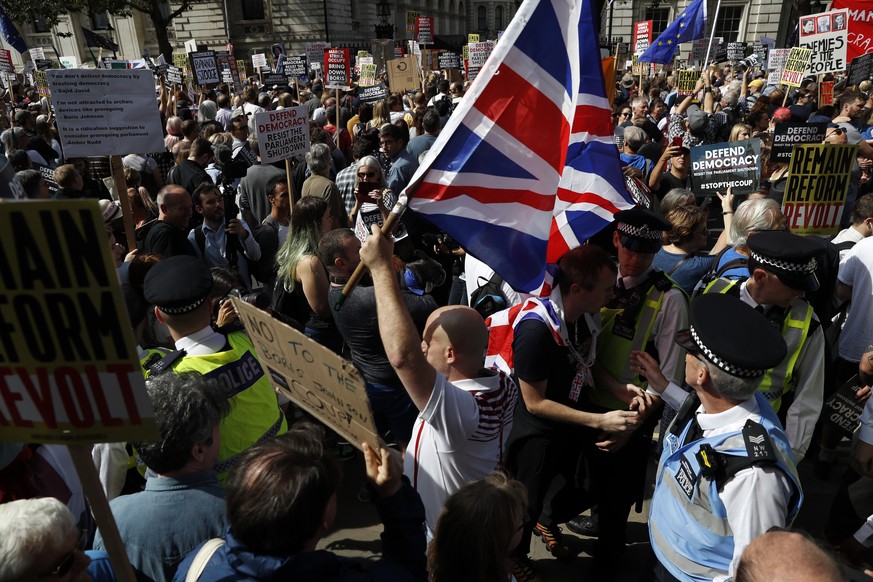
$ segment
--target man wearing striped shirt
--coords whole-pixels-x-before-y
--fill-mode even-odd
[[[505,441],[510,431],[518,390],[510,378],[503,373],[484,369],[484,355],[488,340],[488,331],[480,315],[470,308],[461,306],[444,307],[433,312],[427,322],[421,339],[401,297],[397,274],[391,261],[393,243],[375,227],[361,249],[361,260],[369,267],[374,283],[380,334],[390,362],[419,411],[405,458],[405,475],[420,494],[425,507],[428,536],[432,537],[438,518],[447,498],[466,483],[484,477],[502,465]]]

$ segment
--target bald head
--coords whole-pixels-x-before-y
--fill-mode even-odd
[[[772,531],[764,534],[754,539],[741,555],[734,582],[840,582],[845,580],[837,563],[831,555],[816,544],[812,539],[800,533],[784,531]]]
[[[435,310],[428,319],[424,331],[424,341],[433,348],[437,348],[434,354],[429,353],[428,359],[437,370],[444,372],[448,364],[467,377],[475,377],[483,365],[485,351],[488,344],[488,330],[480,314],[471,308],[463,306],[447,306]],[[446,361],[446,348],[450,348],[455,361],[450,363]],[[441,359],[437,362],[431,361],[433,357]]]

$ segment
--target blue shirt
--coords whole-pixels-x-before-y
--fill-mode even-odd
[[[394,193],[399,196],[403,189],[407,186],[418,167],[418,163],[404,148],[392,161],[391,168],[387,176],[387,187]]]
[[[196,240],[196,232],[192,229],[188,235],[188,239],[194,248],[198,257],[204,259],[209,268],[218,267],[228,268],[228,261],[225,256],[226,234],[223,220],[220,227],[214,231],[204,222],[200,227],[205,237],[204,249],[202,253]],[[248,264],[246,259],[256,261],[260,259],[261,255],[260,247],[256,241],[252,232],[247,223],[240,219],[241,223],[249,235],[244,241],[240,241],[240,248],[242,252],[238,253],[237,264],[240,278],[248,290],[251,288],[251,278]]]
[[[661,248],[655,256],[653,262],[653,267],[666,273],[690,296],[698,281],[708,272],[714,261],[716,255],[694,255],[686,260],[671,273],[671,271],[687,254],[681,254],[671,253]]]

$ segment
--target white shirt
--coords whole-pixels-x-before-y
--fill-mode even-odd
[[[177,350],[185,350],[187,354],[192,356],[213,354],[222,350],[227,343],[227,337],[218,333],[210,326],[206,326],[200,330],[182,338],[175,342],[175,346]]]
[[[842,358],[851,362],[858,362],[873,341],[873,237],[869,237],[857,243],[841,261],[837,278],[839,282],[852,287],[852,309],[848,316],[839,339],[839,353]]]
[[[474,379],[451,382],[437,372],[434,389],[427,404],[417,418],[404,460],[404,472],[420,495],[425,508],[428,537],[432,537],[438,519],[448,497],[467,483],[485,477],[497,468],[512,426],[513,416],[519,390],[508,376],[496,373]]]
[[[481,286],[485,284],[494,274],[494,270],[485,263],[468,253],[465,255],[464,264],[465,280],[468,304],[470,304],[470,298],[475,291]],[[500,289],[507,301],[507,307],[515,305],[523,301],[526,296],[516,291],[505,281],[500,284]]]

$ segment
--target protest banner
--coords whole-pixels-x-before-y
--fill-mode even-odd
[[[269,68],[267,62],[266,53],[259,53],[257,54],[253,54],[251,60],[252,60],[253,70],[259,73]]]
[[[64,68],[70,69],[73,68],[78,68],[79,64],[77,57],[73,56],[60,56],[59,59],[60,65]],[[0,51],[1,53],[5,51]]]
[[[729,187],[733,188],[733,195],[751,194],[757,190],[760,177],[760,138],[746,140],[691,147],[692,168],[691,172],[693,191],[700,196],[713,195],[717,192],[725,193]]]
[[[843,385],[825,402],[823,413],[829,422],[833,425],[847,438],[851,439],[855,430],[858,427],[860,416],[865,406],[856,399],[856,393],[866,385],[856,374]]]
[[[456,69],[460,69],[460,59],[458,53],[448,52],[441,52],[438,57],[438,65],[440,70]]]
[[[262,163],[271,163],[282,160],[286,160],[308,151],[310,144],[310,138],[307,117],[307,110],[305,106],[297,106],[274,111],[264,111],[255,115],[255,124]]]
[[[799,21],[799,37],[798,46],[811,49],[811,57],[807,71],[814,75],[832,72],[841,72],[847,68],[847,27],[848,11],[843,9],[801,17]]]
[[[286,56],[284,65],[286,74],[290,77],[298,78],[306,75],[307,71],[305,55],[299,55],[297,56]]]
[[[819,93],[818,106],[834,105],[834,81],[823,81],[819,83]]]
[[[652,41],[653,27],[653,21],[650,20],[636,22],[634,23],[633,34],[634,54],[640,55],[648,49]]]
[[[341,89],[347,87],[350,81],[350,60],[349,49],[345,48],[331,48],[324,51],[324,72],[325,88]]]
[[[468,34],[468,44],[472,44],[480,42],[479,41],[479,34]]]
[[[215,53],[214,51],[204,51],[198,52],[190,53],[191,67],[194,73],[196,83],[201,86],[214,85],[220,82],[219,72],[217,67]]]
[[[848,9],[847,44],[847,57],[849,61],[873,51],[873,4],[868,0],[834,0],[831,5],[831,9]]]
[[[789,167],[789,175],[782,206],[783,213],[791,232],[802,236],[835,234],[839,230],[840,220],[851,180],[851,171],[857,155],[857,145],[840,144],[827,144],[809,145],[794,146]]]
[[[419,16],[416,19],[415,29],[415,34],[418,44],[433,44],[434,40],[434,17],[430,16]]]
[[[52,97],[48,85],[46,71],[42,70],[36,70],[33,72],[34,84],[37,88],[38,94],[44,97],[48,98]]]
[[[182,70],[177,67],[171,65],[167,65],[166,74],[166,81],[172,85],[180,85],[182,82]]]
[[[774,128],[771,155],[771,161],[789,163],[794,145],[803,144],[821,144],[824,138],[827,126],[827,122],[817,123],[807,123],[777,122]]]
[[[0,342],[3,365],[0,369],[0,441],[68,444],[141,440],[156,437],[156,430],[125,307],[98,206],[95,200],[6,202],[0,206],[0,295],[4,298],[0,302]]]
[[[729,42],[726,47],[727,53],[727,59],[731,61],[737,61],[741,60],[745,58],[746,46],[747,46],[745,42]]]
[[[402,58],[389,60],[386,64],[387,68],[389,84],[392,91],[401,92],[418,89],[420,86],[420,80],[417,61],[414,55]]]
[[[811,57],[812,49],[800,47],[793,47],[784,65],[780,79],[780,83],[791,87],[795,87],[799,86],[806,73]]]
[[[154,95],[154,85],[151,71],[145,70],[109,70],[59,69],[47,71],[49,84],[53,97],[58,128],[64,153],[70,157],[98,155],[116,155],[120,152],[154,152],[163,150],[163,129]]]
[[[48,59],[36,59],[34,61],[35,69],[39,71],[43,71],[47,70],[51,68],[55,68],[52,60]]]
[[[387,87],[383,84],[377,84],[379,85],[365,86],[359,86],[357,92],[359,99],[363,102],[372,103],[387,98],[388,94]]]
[[[325,50],[331,47],[331,44],[326,42],[305,43],[305,51],[308,63],[309,63],[309,70],[314,70],[314,65],[318,64],[318,69],[322,66]]]
[[[494,43],[489,41],[485,41],[483,42],[472,43],[468,46],[470,66],[479,68],[483,67],[494,48]]]
[[[174,66],[180,69],[184,69],[188,67],[188,57],[186,53],[174,52],[173,55],[173,62]]]
[[[415,28],[417,19],[420,15],[420,12],[407,10],[406,15],[406,32],[415,34]]]
[[[365,86],[371,86],[376,84],[375,78],[376,78],[376,64],[361,64],[361,70],[359,80],[359,84]]]
[[[363,379],[355,366],[298,331],[276,320],[266,312],[236,298],[231,299],[252,341],[258,358],[267,371],[275,388],[308,413],[328,426],[355,447],[360,448],[363,441],[378,450],[378,435]]]
[[[791,52],[791,48],[779,48],[777,49],[773,49],[769,51],[768,70],[780,73],[781,78],[781,72]]]
[[[15,72],[14,67],[11,60],[11,51],[3,49],[0,52],[0,72],[7,74],[14,74]]]
[[[230,81],[226,80],[223,76],[223,82],[230,84],[232,83],[235,89],[237,90],[241,87],[240,74],[236,58],[229,51],[218,51],[216,54],[216,59],[217,65],[223,70],[228,70],[230,74]]]
[[[45,59],[45,54],[44,49],[40,47],[28,49],[31,60],[35,61]]]
[[[692,95],[697,82],[701,77],[701,72],[694,70],[678,70],[678,80],[677,84],[678,96],[681,97]]]
[[[708,40],[704,38],[693,40],[692,47],[691,60],[700,64],[705,65],[704,61],[708,52],[710,56],[710,61],[717,60],[716,56],[723,41],[723,37],[714,37],[711,44],[708,44]]]
[[[873,54],[866,54],[853,59],[851,62],[848,75],[848,85],[853,86],[859,85],[862,81],[870,79],[873,72]]]
[[[263,75],[263,83],[264,87],[270,88],[275,87],[283,88],[289,86],[289,80],[287,75],[281,74],[272,73]]]

